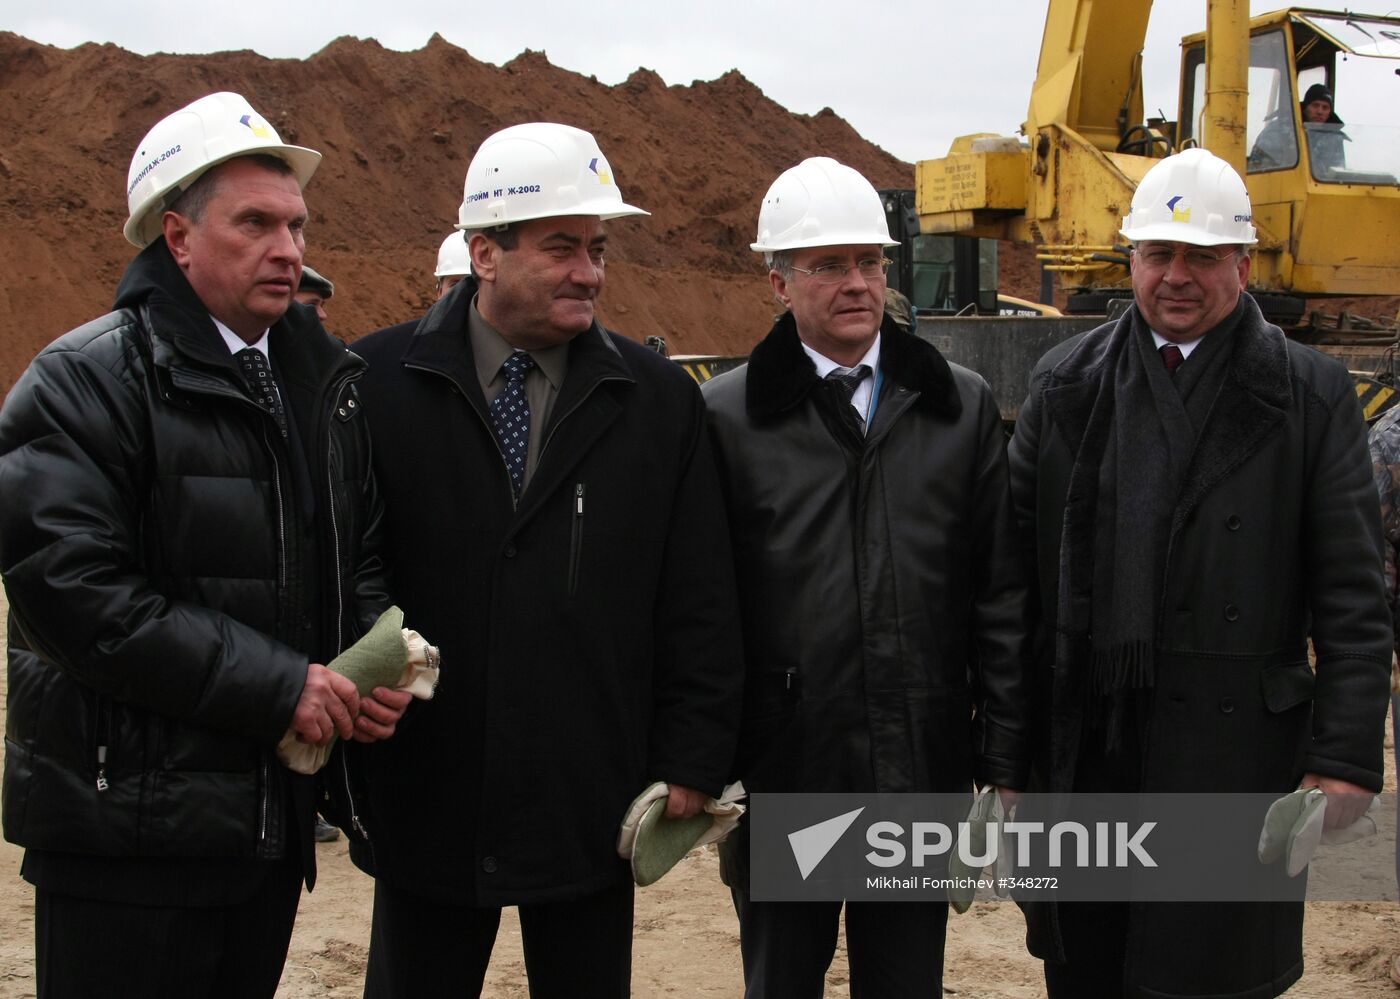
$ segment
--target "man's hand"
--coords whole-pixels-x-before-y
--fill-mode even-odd
[[[299,741],[320,746],[327,745],[336,734],[348,739],[355,733],[354,720],[359,711],[360,699],[353,681],[328,669],[325,665],[311,663],[308,667],[306,683],[293,713],[291,726]]]
[[[1365,814],[1375,794],[1364,788],[1343,780],[1326,777],[1313,773],[1303,775],[1301,787],[1318,786],[1328,796],[1324,824],[1324,830],[1341,829],[1351,825]]]
[[[670,818],[687,818],[698,814],[710,797],[699,791],[673,784],[669,784],[669,793],[665,817]]]
[[[381,686],[375,688],[370,696],[360,699],[360,712],[355,721],[354,741],[367,743],[389,738],[395,733],[397,723],[413,698],[411,693]]]
[[[998,786],[996,790],[1005,816],[1010,816],[1019,803],[1021,795],[1020,791]]]

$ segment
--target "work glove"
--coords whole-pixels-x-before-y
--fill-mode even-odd
[[[685,818],[668,818],[664,815],[669,794],[668,784],[656,781],[632,802],[622,822],[617,847],[619,856],[630,861],[634,882],[639,886],[649,885],[659,880],[691,850],[724,839],[737,824],[746,807],[740,800],[747,796],[742,784],[738,782],[725,787],[719,798],[710,798],[698,814]]]
[[[1005,899],[1010,894],[1006,879],[1014,875],[1013,839],[1004,829],[1008,819],[997,788],[989,785],[976,794],[966,821],[967,833],[966,852],[975,857],[985,856],[989,832],[993,822],[999,838],[994,864],[995,876],[994,883],[997,896]],[[949,902],[957,913],[963,914],[970,908],[983,868],[973,868],[962,859],[959,843],[955,840],[949,863]],[[963,886],[955,882],[966,882]]]
[[[1377,831],[1376,822],[1369,812],[1342,829],[1324,830],[1327,795],[1318,787],[1300,788],[1272,803],[1266,814],[1257,849],[1259,860],[1266,865],[1284,859],[1288,876],[1295,877],[1307,867],[1319,844],[1340,845],[1367,837]],[[1374,799],[1369,808],[1375,808]]]
[[[382,614],[367,633],[328,664],[327,668],[352,680],[361,696],[367,696],[377,687],[407,690],[418,700],[432,699],[439,676],[439,652],[416,632],[402,627],[404,613],[398,606],[392,606]],[[323,747],[298,741],[290,728],[277,747],[277,756],[290,770],[307,775],[315,774],[326,764],[335,738]]]

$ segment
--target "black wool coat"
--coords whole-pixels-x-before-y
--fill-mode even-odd
[[[1378,503],[1353,383],[1342,365],[1284,337],[1249,300],[1238,326],[1217,332],[1235,337],[1229,373],[1200,434],[1175,506],[1159,603],[1155,677],[1140,783],[1144,792],[1290,792],[1305,772],[1340,778],[1379,792],[1392,634],[1383,591]],[[1083,722],[1082,698],[1071,688],[1075,670],[1054,662],[1056,592],[1070,473],[1101,378],[1112,373],[1102,362],[1112,322],[1059,345],[1037,364],[1010,449],[1012,486],[1023,542],[1036,568],[1040,658],[1036,676],[1036,789],[1073,790]],[[1129,926],[1128,995],[1265,997],[1280,994],[1302,974],[1301,903],[1133,905]],[[1027,905],[1030,948],[1040,957],[1055,957],[1060,946],[1054,905]],[[1315,672],[1309,665],[1307,638],[1318,655]]]
[[[357,864],[405,888],[468,904],[505,905],[562,899],[602,889],[630,877],[615,848],[627,804],[655,779],[718,794],[731,767],[740,709],[741,668],[729,546],[698,388],[680,366],[596,324],[570,343],[567,374],[552,412],[538,468],[515,509],[506,468],[491,431],[466,329],[475,282],[464,281],[419,322],[383,330],[354,345],[370,365],[363,389],[387,511],[387,541],[395,571],[391,585],[410,625],[441,647],[443,676],[434,700],[412,705],[393,740],[351,748],[337,764],[351,791],[357,824],[368,834],[351,846]]]

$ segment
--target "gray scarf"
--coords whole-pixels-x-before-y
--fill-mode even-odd
[[[1088,730],[1101,732],[1109,750],[1124,750],[1141,731],[1146,718],[1146,695],[1154,684],[1154,661],[1172,515],[1201,429],[1226,378],[1233,329],[1244,311],[1242,305],[1206,336],[1174,375],[1167,372],[1139,310],[1132,308],[1118,321],[1105,345],[1100,380],[1072,473],[1062,533],[1058,619],[1064,648],[1060,663],[1088,665],[1081,679]]]

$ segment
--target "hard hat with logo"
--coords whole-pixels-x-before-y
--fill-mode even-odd
[[[488,137],[480,146],[467,169],[458,229],[483,229],[541,218],[578,215],[596,216],[603,220],[650,213],[625,203],[608,162],[590,132],[562,124],[537,122],[511,126]]]
[[[204,96],[158,122],[139,143],[129,169],[127,190],[129,217],[123,230],[127,240],[142,248],[161,235],[161,219],[166,209],[208,169],[230,159],[245,155],[266,154],[279,157],[291,165],[299,185],[304,187],[315,171],[322,154],[313,150],[283,143],[275,129],[240,95],[225,91]]]
[[[890,236],[882,202],[874,187],[859,172],[828,157],[811,157],[785,171],[773,182],[763,200],[759,215],[757,239],[751,246],[753,251],[767,253],[816,246],[860,244],[898,245]]]
[[[329,300],[334,294],[334,283],[303,262],[302,272],[297,291],[302,292],[319,294],[324,300]]]
[[[1120,234],[1132,242],[1158,240],[1209,246],[1232,244],[1253,244],[1257,241],[1248,192],[1240,176],[1227,162],[1201,148],[1191,148],[1166,158],[1152,167],[1143,178],[1133,196],[1129,215],[1124,218]]]
[[[438,254],[434,277],[441,278],[447,276],[463,276],[471,274],[470,256],[465,234],[460,230],[455,230],[442,241]]]

